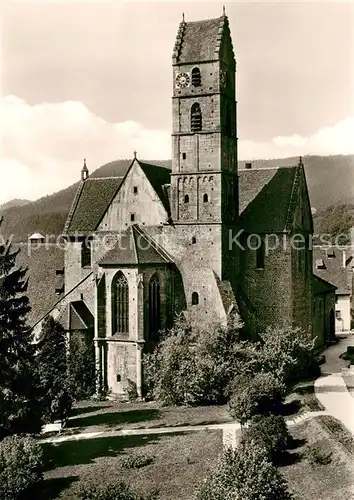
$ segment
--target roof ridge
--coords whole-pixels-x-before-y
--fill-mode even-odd
[[[76,209],[83,190],[84,185],[86,181],[81,181],[81,182],[77,189],[73,200],[66,220],[63,231],[63,234],[66,234],[68,231],[71,223],[72,217]]]
[[[145,232],[143,228],[137,224],[133,226],[136,231],[145,238],[156,252],[159,253],[162,258],[168,261],[174,262],[173,261],[173,260],[166,251],[163,247],[162,247],[152,238]]]
[[[133,245],[133,249],[137,264],[139,264],[139,258],[137,248],[137,243],[136,245],[134,226],[136,225],[132,225],[130,229],[131,235],[132,233]]]
[[[295,176],[294,176],[292,189],[289,202],[287,214],[285,224],[285,230],[288,229],[290,218],[292,212],[295,204],[295,192],[297,192],[299,187],[300,168],[301,168],[299,164],[296,168],[295,172]]]
[[[107,176],[105,177],[90,177],[86,180],[98,180],[115,179],[121,179],[125,176]]]

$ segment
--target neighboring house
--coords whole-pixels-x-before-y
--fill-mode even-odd
[[[34,244],[40,244],[44,243],[45,239],[45,237],[41,234],[37,232],[37,233],[32,234],[28,239],[29,243]]]
[[[217,318],[225,323],[232,312],[240,314],[250,336],[268,327],[293,324],[325,341],[330,333],[330,303],[333,298],[333,288],[312,276],[312,251],[308,243],[314,230],[303,164],[287,167],[254,170],[248,163],[246,169],[238,171],[235,86],[235,61],[227,17],[180,24],[173,54],[173,89],[172,170],[134,159],[123,177],[91,178],[85,161],[80,182],[63,233],[66,243],[62,288],[57,287],[60,303],[53,303],[53,311],[69,333],[94,334],[95,351],[101,386],[116,394],[124,394],[130,380],[136,384],[138,393],[142,391],[143,377],[142,358],[155,344],[160,330],[171,326],[176,313],[184,309],[210,320]],[[321,295],[327,303],[323,311],[323,331],[313,324],[313,280],[316,296]],[[302,235],[307,247],[299,250],[292,245],[293,235]]]
[[[348,332],[351,328],[351,312],[353,296],[353,279],[354,253],[351,246],[343,247],[328,247],[314,247],[314,274],[332,284],[336,287],[335,296],[335,329],[336,333]]]

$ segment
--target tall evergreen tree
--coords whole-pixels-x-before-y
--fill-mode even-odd
[[[69,369],[69,378],[70,392],[73,399],[78,400],[89,398],[95,393],[96,385],[96,372],[94,346],[92,337],[86,338],[82,337],[79,332],[75,332],[71,335],[70,344]]]
[[[52,421],[57,418],[63,423],[67,420],[72,404],[72,400],[70,395],[68,375],[68,350],[65,331],[58,321],[49,316],[43,322],[41,334],[37,346],[37,368],[43,396],[42,402],[46,421]]]
[[[39,401],[34,366],[34,349],[32,332],[26,323],[26,317],[30,309],[29,299],[26,295],[27,287],[26,273],[27,269],[16,269],[16,258],[20,250],[13,250],[11,243],[0,244],[0,439],[8,434],[39,431],[41,427]]]

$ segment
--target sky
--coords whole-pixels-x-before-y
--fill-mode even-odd
[[[34,199],[66,187],[79,179],[84,157],[90,170],[115,159],[132,157],[135,149],[140,159],[167,159],[171,157],[172,75],[172,52],[178,27],[184,11],[186,21],[219,17],[222,13],[222,2],[173,2],[63,1],[1,0],[1,78],[0,129],[1,143],[0,174],[0,204],[14,198]],[[272,158],[311,154],[354,154],[354,2],[325,1],[307,2],[249,2],[224,2],[229,21],[237,63],[237,86],[239,159]]]

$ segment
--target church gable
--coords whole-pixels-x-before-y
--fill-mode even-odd
[[[306,180],[303,166],[299,165],[297,172],[296,185],[293,194],[293,206],[292,213],[289,214],[289,219],[288,223],[294,230],[299,229],[304,230],[310,233],[313,233],[313,224],[310,204]]]
[[[170,176],[170,171],[166,168],[140,162],[135,158],[120,186],[119,190],[107,209],[97,229],[99,231],[122,231],[132,224],[151,225],[159,225],[165,223],[169,216],[169,205],[166,186],[169,182]]]

